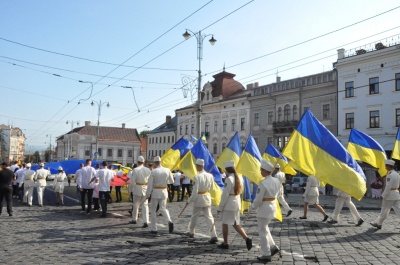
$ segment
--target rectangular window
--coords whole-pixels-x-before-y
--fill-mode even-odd
[[[259,126],[259,113],[255,113],[254,116],[254,124],[255,126]]]
[[[191,134],[194,134],[194,124],[191,124]]]
[[[370,78],[369,81],[369,94],[379,94],[379,78],[377,77],[373,77],[375,78]]]
[[[107,155],[108,157],[112,157],[112,149],[110,148],[108,149],[107,150]]]
[[[330,119],[330,104],[324,104],[323,107],[323,119]]]
[[[396,91],[400,91],[400,73],[396,73],[395,76],[395,89]]]
[[[217,154],[217,143],[214,143],[213,146],[213,154]]]
[[[214,131],[215,133],[218,132],[218,122],[216,121],[214,121]]]
[[[222,143],[222,150],[224,150],[226,146],[226,143]]]
[[[396,127],[400,127],[400,108],[397,108],[395,112],[396,122]]]
[[[182,127],[183,128],[181,124],[180,126],[180,135],[182,135],[183,133]]]
[[[346,114],[345,119],[346,117],[346,123],[345,127],[346,129],[350,129],[354,128],[354,113],[346,113],[345,116]]]
[[[241,129],[242,131],[245,130],[245,118],[241,118]]]
[[[163,143],[166,143],[166,137],[164,135],[163,139]]]
[[[273,112],[271,111],[269,112],[268,113],[268,124],[272,124],[273,122]]]
[[[86,147],[85,150],[85,156],[90,156],[90,148]]]
[[[223,120],[223,132],[226,132],[227,121],[225,120]]]
[[[236,121],[237,120],[233,119],[230,121],[232,122],[231,125],[232,131],[235,131],[235,127]]]
[[[156,141],[156,145],[158,142],[158,137],[155,137]]]
[[[273,142],[273,138],[272,137],[268,137],[267,139],[267,143],[270,144],[274,143]]]
[[[128,157],[132,157],[133,155],[133,151],[132,150],[128,150]]]
[[[374,110],[376,111],[370,111],[370,128],[378,128],[380,127],[379,120],[379,110]]]
[[[167,140],[168,138],[168,143],[170,143],[170,136],[168,136],[168,137]]]
[[[205,122],[205,132],[208,133],[209,133],[209,122]]]
[[[122,157],[122,149],[118,149],[118,157]]]
[[[174,138],[174,136],[172,136],[172,143],[175,143]]]
[[[102,148],[98,148],[98,156],[101,157],[102,155]]]
[[[346,82],[345,85],[345,97],[347,98],[354,97],[354,82],[352,81],[350,82]]]
[[[185,125],[185,133],[187,136],[188,132],[188,127],[189,129],[188,125]]]

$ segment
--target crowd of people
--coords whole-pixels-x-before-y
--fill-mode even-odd
[[[144,159],[141,155],[137,160],[137,165],[126,177],[119,167],[117,173],[104,161],[99,169],[93,168],[90,159],[86,160],[86,165],[81,164],[75,175],[81,203],[82,213],[90,214],[94,203],[94,210],[101,210],[101,217],[107,217],[107,205],[110,200],[110,185],[114,178],[119,178],[129,185],[133,203],[131,212],[132,216],[131,224],[137,224],[139,207],[142,213],[143,228],[150,227],[151,233],[157,234],[157,210],[167,222],[170,234],[174,231],[174,224],[167,208],[167,200],[173,201],[175,192],[177,192],[177,201],[183,201],[185,190],[190,194],[184,210],[188,204],[193,204],[193,211],[188,227],[187,235],[193,239],[199,215],[204,215],[207,222],[210,238],[208,243],[215,244],[218,240],[214,219],[211,209],[212,202],[210,193],[215,189],[213,175],[204,170],[204,160],[196,159],[196,168],[198,173],[192,181],[180,171],[171,172],[168,168],[162,167],[160,156],[154,157],[154,165],[146,168]],[[277,215],[277,201],[282,205],[282,209],[286,212],[286,217],[290,216],[293,211],[284,199],[284,191],[285,175],[280,169],[279,164],[274,165],[266,160],[261,160],[260,173],[265,178],[258,185],[256,196],[251,206],[251,210],[257,210],[256,216],[260,241],[260,261],[270,261],[272,256],[277,254],[280,250],[273,240],[269,228],[269,224]],[[32,206],[33,187],[37,187],[39,206],[43,206],[43,191],[46,186],[46,179],[50,174],[49,170],[44,169],[44,164],[40,164],[40,169],[33,171],[29,163],[20,168],[15,164],[10,166],[3,162],[0,174],[0,215],[4,198],[6,199],[8,216],[13,216],[12,203],[12,196],[22,199],[27,205]],[[221,216],[223,241],[218,247],[224,249],[229,249],[228,238],[229,225],[233,227],[243,238],[249,251],[252,247],[252,240],[241,225],[241,195],[244,189],[243,178],[236,171],[234,161],[228,161],[224,163],[225,183],[217,213]],[[388,172],[381,196],[382,200],[381,214],[370,224],[380,230],[392,207],[400,218],[400,201],[399,194],[400,176],[394,169],[395,161],[386,159],[385,164]],[[322,222],[328,221],[328,215],[319,204],[319,179],[309,175],[303,196],[304,200],[304,214],[299,219],[307,219],[308,208],[311,204],[320,211],[323,216]],[[348,205],[357,227],[364,222],[348,194],[338,191],[334,212],[328,222],[332,224],[336,224],[344,203]],[[64,182],[67,177],[61,166],[53,182],[57,205],[63,205]],[[117,201],[122,201],[120,189],[116,189]],[[150,213],[148,205],[150,201],[151,206]]]

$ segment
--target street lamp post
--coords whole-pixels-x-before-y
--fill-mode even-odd
[[[201,64],[203,48],[203,43],[204,39],[208,36],[212,36],[209,40],[210,44],[213,45],[217,42],[214,38],[212,34],[205,35],[207,34],[202,34],[201,31],[194,33],[193,31],[186,29],[185,33],[182,35],[186,40],[190,38],[193,34],[196,37],[197,41],[197,58],[199,62],[198,77],[198,89],[197,110],[197,135],[198,139],[201,139]],[[189,33],[190,31],[192,34]]]
[[[92,100],[91,105],[92,106],[94,106],[95,102],[98,106],[98,116],[97,127],[96,144],[96,150],[95,155],[96,153],[95,157],[97,157],[98,149],[98,145],[99,129],[99,121],[101,113],[101,108],[104,104],[105,105],[108,107],[110,106],[109,102],[103,102],[103,104],[101,100],[98,102]]]
[[[68,159],[71,157],[72,153],[72,132],[74,124],[77,124],[75,125],[79,126],[79,121],[77,122],[67,120],[66,123],[67,124],[71,123],[71,133],[69,137],[68,139],[67,137],[67,155]]]
[[[48,134],[45,136],[50,138],[49,151],[49,162],[53,161],[52,160],[52,152],[51,148],[52,150],[51,145],[51,138],[52,138],[51,134]]]

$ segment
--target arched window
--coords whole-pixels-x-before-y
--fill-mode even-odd
[[[284,121],[289,121],[290,119],[291,110],[290,105],[286,104],[288,105],[285,105],[284,110]]]
[[[206,95],[206,99],[208,102],[209,98],[209,91],[207,91]]]
[[[278,122],[282,121],[282,109],[280,106],[278,109]]]
[[[297,121],[298,119],[298,114],[297,116],[298,112],[297,114],[298,110],[297,112],[297,107],[295,104],[293,107],[293,120]]]

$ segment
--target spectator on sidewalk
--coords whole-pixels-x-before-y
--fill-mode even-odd
[[[379,199],[381,197],[383,185],[383,182],[379,175],[376,175],[376,177],[372,183],[370,184],[371,190],[372,195],[371,198],[377,198]]]
[[[189,196],[190,197],[192,193],[192,186],[190,178],[185,174],[184,173],[180,173],[182,174],[182,186],[181,201],[184,201],[185,194],[185,190]]]
[[[93,188],[93,184],[91,183],[90,182],[95,175],[96,172],[94,168],[91,166],[92,162],[89,158],[86,161],[86,166],[81,169],[81,172],[80,177],[77,181],[77,186],[79,187],[81,196],[81,201],[82,213],[86,213],[88,215],[90,214],[92,207]],[[87,208],[84,207],[86,207],[85,200],[85,195],[87,198]]]
[[[16,171],[15,176],[16,176],[16,180],[18,185],[18,189],[17,193],[18,197],[18,201],[22,201],[23,200],[24,192],[23,178],[23,174],[26,170],[26,164],[24,163],[20,169]]]
[[[304,214],[301,218],[300,216],[299,219],[307,219],[307,215],[309,206],[310,204],[314,206],[324,217],[322,221],[323,222],[325,222],[328,218],[328,216],[324,210],[319,204],[319,190],[318,188],[320,184],[318,179],[315,177],[310,175],[307,179],[307,182],[305,191],[303,195],[304,201],[305,202],[304,207]]]
[[[107,168],[107,163],[108,162],[104,161],[102,162],[103,168],[99,170],[89,183],[90,184],[96,179],[100,180],[99,181],[99,195],[102,212],[102,215],[99,217],[106,218],[107,214],[107,202],[109,201],[110,193],[110,184],[114,179],[114,171]]]
[[[3,162],[1,165],[2,169],[0,172],[0,216],[2,211],[3,205],[3,199],[5,198],[7,206],[7,213],[11,216],[13,215],[12,202],[12,182],[14,178],[15,180],[14,172],[9,169],[7,163]]]
[[[99,180],[97,179],[94,180],[93,197],[93,203],[94,205],[93,210],[96,212],[100,210],[99,199]]]
[[[116,196],[116,202],[118,203],[122,201],[121,186],[115,186]],[[123,172],[120,165],[119,164],[117,169],[116,175],[119,179],[120,178],[124,175],[124,170]]]
[[[175,172],[173,176],[174,178],[174,182],[172,188],[171,200],[170,201],[172,202],[174,198],[175,194],[176,191],[177,195],[177,203],[178,201],[179,203],[180,199],[181,181],[182,175],[180,171],[179,170]]]

